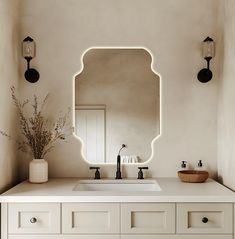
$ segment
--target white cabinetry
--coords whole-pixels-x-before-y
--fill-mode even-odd
[[[9,234],[59,234],[61,229],[60,226],[60,204],[58,203],[10,203],[8,206],[8,228]]]
[[[108,203],[63,203],[62,206],[62,233],[67,234],[119,234],[120,230],[120,204]]]
[[[149,203],[125,203],[121,205],[121,233],[126,234],[168,234],[175,233],[175,204]]]
[[[10,239],[120,239],[120,235],[68,235],[62,234],[60,235],[11,235],[7,238]]]
[[[233,234],[233,204],[222,204],[218,203],[202,204],[198,203],[194,204],[190,203],[186,203],[182,204],[177,204],[177,233],[184,234],[193,234],[197,233],[208,234]]]
[[[201,235],[123,235],[122,234],[121,239],[233,239],[233,236],[231,235],[205,235],[199,234]]]
[[[147,235],[143,234],[144,235],[94,235],[45,235],[11,235],[7,238],[9,239],[233,239],[232,235],[181,235]]]
[[[200,239],[233,239],[233,212],[234,207],[232,203],[4,203],[2,206],[2,235],[1,239]],[[202,221],[204,217],[208,220]]]

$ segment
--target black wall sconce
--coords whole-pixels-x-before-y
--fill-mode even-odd
[[[27,63],[27,70],[26,70],[24,75],[26,80],[31,83],[34,83],[38,81],[40,76],[38,71],[36,69],[32,68],[30,68],[30,61],[35,57],[36,51],[36,45],[34,41],[31,37],[27,36],[23,41],[22,46],[22,53],[24,58],[26,59]]]
[[[205,83],[209,82],[212,79],[213,75],[212,71],[210,69],[210,63],[211,59],[215,56],[215,44],[212,38],[208,37],[203,41],[202,46],[202,51],[203,57],[207,62],[207,68],[202,69],[198,74],[197,77],[200,82]]]

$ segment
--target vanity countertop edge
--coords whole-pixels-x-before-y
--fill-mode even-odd
[[[4,193],[0,197],[0,203],[4,203],[45,202],[101,202],[108,203],[117,202],[121,203],[128,202],[152,202],[167,203],[173,202],[177,203],[184,202],[194,203],[207,202],[226,202],[235,203],[235,193],[212,179],[208,179],[205,183],[183,183],[177,178],[155,178],[160,186],[162,190],[155,192],[98,192],[72,191],[80,178],[51,178],[47,183],[41,184],[33,184],[25,181],[17,185]]]

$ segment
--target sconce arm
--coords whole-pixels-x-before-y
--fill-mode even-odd
[[[210,67],[210,62],[212,58],[213,57],[205,57],[205,59],[207,62],[207,68],[209,71]]]
[[[25,57],[25,58],[27,62],[27,70],[31,69],[30,68],[30,62],[32,59],[32,57]]]

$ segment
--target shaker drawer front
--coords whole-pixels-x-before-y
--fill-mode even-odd
[[[121,233],[131,234],[146,233],[144,234],[163,233],[161,234],[168,233],[175,233],[175,204],[150,203],[125,203],[121,205]]]
[[[181,235],[149,235],[144,234],[140,235],[122,235],[121,237],[118,235],[11,235],[7,238],[9,239],[233,239],[232,235]]]
[[[64,235],[60,234],[62,235],[11,235],[7,238],[10,239],[120,239],[120,236],[118,235]],[[215,239],[214,237],[213,239]]]
[[[9,209],[8,214],[9,212],[8,222],[9,234],[30,234],[34,233],[45,234],[53,234],[60,233],[60,203],[26,203],[28,204],[20,203],[9,203]]]
[[[233,239],[233,236],[231,235],[205,235],[199,234],[201,235],[146,235],[142,234],[144,235],[125,235],[121,236],[121,239]]]
[[[120,232],[120,208],[119,204],[111,203],[68,203],[62,205],[62,233],[73,234],[92,234],[101,233],[105,234],[112,233],[116,234]]]
[[[191,204],[185,203],[183,204],[177,204],[177,233],[192,233],[211,234],[215,233],[228,234],[233,234],[233,215],[232,204],[207,203],[203,204]]]

